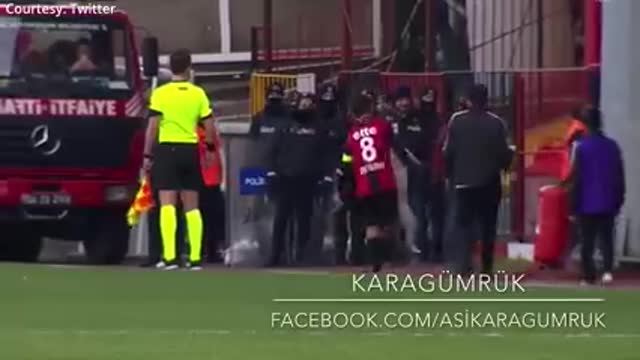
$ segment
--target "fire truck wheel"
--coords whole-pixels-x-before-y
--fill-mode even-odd
[[[43,243],[40,235],[30,230],[29,225],[15,224],[11,224],[6,227],[6,233],[3,225],[3,235],[0,239],[0,261],[25,262],[36,262],[39,257]]]
[[[101,265],[114,265],[121,264],[125,258],[128,251],[129,237],[130,230],[126,221],[124,214],[118,213],[101,216],[96,219],[95,227],[89,236],[85,237],[83,244],[88,261],[92,264]]]

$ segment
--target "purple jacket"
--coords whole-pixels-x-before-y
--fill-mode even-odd
[[[618,213],[624,202],[625,192],[625,180],[624,167],[621,150],[615,141],[601,133],[587,135],[580,140],[576,148],[574,162],[575,180],[573,192],[573,199],[574,211],[576,215],[614,215]]]

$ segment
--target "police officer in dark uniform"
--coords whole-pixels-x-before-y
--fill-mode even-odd
[[[342,151],[342,147],[346,138],[346,127],[343,115],[340,110],[338,91],[337,87],[332,83],[325,83],[319,87],[317,92],[318,96],[317,115],[321,124],[325,127],[327,142],[325,151],[327,152],[327,160],[330,164],[333,174],[338,167]],[[330,221],[330,217],[336,213],[336,208],[334,200],[335,190],[333,183],[322,181],[318,188],[314,209],[314,214],[312,224],[312,237],[309,245],[307,249],[310,254],[321,254],[324,241]],[[308,260],[318,263],[323,263],[320,258],[316,257]]]
[[[395,110],[388,96],[384,94],[380,94],[376,100],[376,113],[387,121],[391,122],[395,121],[397,115]]]
[[[433,247],[427,233],[429,224],[428,217],[429,193],[431,182],[431,163],[433,138],[430,134],[430,125],[425,117],[413,108],[410,88],[401,87],[396,94],[396,108],[398,115],[394,124],[395,141],[396,153],[407,170],[407,195],[410,208],[416,220],[416,226],[414,236],[414,243],[420,248],[422,260],[428,261],[433,254]]]
[[[253,149],[255,154],[263,156],[268,153],[273,144],[277,131],[281,126],[285,126],[290,120],[290,114],[284,102],[284,97],[285,93],[284,88],[280,83],[273,83],[267,90],[266,104],[264,110],[256,116],[251,125],[250,132],[251,137],[255,140],[257,146]],[[266,161],[266,157],[262,160]]]
[[[342,146],[346,138],[347,126],[339,109],[337,89],[335,85],[331,84],[326,84],[319,89],[319,99],[317,109],[321,121],[327,128],[327,134],[329,138],[328,149],[335,163],[335,168],[337,168],[340,157],[342,153]]]
[[[339,165],[342,153],[342,148],[346,139],[347,127],[348,126],[339,107],[337,87],[332,84],[327,84],[319,88],[318,114],[321,120],[327,128],[328,144],[327,152],[329,153],[335,169],[340,170]],[[339,171],[338,182],[338,191],[342,203],[338,209],[333,213],[334,221],[335,253],[335,260],[337,265],[346,265],[347,244],[350,236],[350,228],[352,232],[356,229],[355,217],[351,210],[352,206],[349,194],[345,192],[345,185],[343,174]],[[356,245],[356,252],[352,246],[352,259],[356,258],[361,264],[364,250]],[[358,244],[358,238],[354,240]]]
[[[325,84],[318,89],[319,96],[317,109],[320,120],[326,128],[328,138],[327,151],[330,155],[336,169],[338,168],[342,147],[346,137],[346,125],[340,112],[338,100],[337,87],[332,84]],[[347,212],[343,205],[334,213],[334,220],[336,243],[336,264],[345,264],[344,255],[346,251],[346,244],[348,237]],[[323,192],[323,197],[327,196],[329,192]]]
[[[269,166],[269,155],[274,145],[279,131],[291,122],[291,112],[288,106],[285,102],[285,91],[283,85],[277,82],[270,85],[267,90],[265,106],[262,112],[256,115],[250,127],[250,136],[253,141],[251,152],[247,155],[252,158],[249,162],[253,165],[265,169]],[[253,210],[258,214],[268,210],[270,207],[267,203],[267,197],[257,198]],[[269,198],[274,195],[271,187],[269,190]]]
[[[334,163],[327,151],[328,138],[325,127],[320,120],[314,107],[313,100],[310,96],[305,96],[300,101],[296,110],[292,115],[292,120],[288,126],[283,126],[276,134],[274,145],[269,153],[269,163],[268,182],[272,184],[276,197],[276,212],[273,226],[272,241],[272,253],[268,266],[276,266],[280,265],[285,243],[287,225],[295,218],[296,222],[296,256],[298,260],[302,260],[305,254],[306,247],[311,235],[311,221],[313,206],[313,197],[318,188],[318,182],[332,183]]]
[[[444,163],[442,152],[442,148],[446,134],[446,129],[438,113],[437,107],[438,99],[438,95],[435,89],[427,87],[420,96],[418,112],[420,118],[424,125],[425,145],[427,148],[423,150],[423,155],[428,157],[425,162],[429,169],[429,175],[431,180],[428,184],[427,197],[429,208],[429,223],[431,226],[431,242],[425,243],[421,253],[423,261],[441,262],[443,258],[443,240],[445,213],[446,209],[445,190]]]
[[[280,83],[276,82],[269,85],[266,90],[265,105],[262,111],[255,116],[250,128],[250,138],[252,142],[246,160],[247,164],[267,172],[270,160],[268,155],[272,150],[279,132],[284,127],[291,122],[291,112],[285,100],[285,87]],[[257,240],[265,249],[271,248],[270,227],[275,210],[276,195],[273,188],[273,184],[267,183],[267,191],[265,195],[251,198],[249,205],[249,220],[254,223]]]

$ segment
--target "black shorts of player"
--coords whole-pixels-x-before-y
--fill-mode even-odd
[[[362,198],[358,200],[357,208],[360,215],[362,216],[366,226],[379,226],[383,227],[392,225],[396,222],[398,214],[397,193],[394,191],[380,193],[369,197]]]
[[[196,144],[162,143],[156,146],[154,153],[153,163],[151,176],[152,186],[157,190],[192,190],[196,191],[201,189],[203,183],[198,149]]]

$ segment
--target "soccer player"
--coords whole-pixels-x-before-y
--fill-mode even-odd
[[[391,161],[391,156],[393,137],[393,132],[391,124],[382,118],[374,115],[375,99],[367,94],[361,94],[355,101],[352,107],[354,122],[349,131],[345,146],[345,157],[350,160],[351,168],[353,175],[358,211],[365,222],[366,228],[366,239],[372,260],[374,273],[379,272],[390,254],[392,246],[391,230],[397,219],[397,189],[394,172]]]
[[[153,171],[152,178],[155,183],[154,187],[159,190],[160,210],[160,229],[163,245],[163,259],[166,270],[173,270],[179,266],[176,257],[176,206],[179,194],[185,216],[190,248],[189,262],[192,270],[201,270],[201,254],[203,231],[202,217],[199,208],[199,192],[202,182],[201,165],[198,150],[198,126],[201,122],[205,129],[205,157],[204,166],[211,166],[214,160],[213,152],[217,150],[214,142],[215,128],[210,102],[204,90],[190,82],[191,72],[191,53],[187,50],[179,50],[170,55],[170,66],[172,74],[172,81],[154,90],[151,96],[149,108],[150,116],[146,134],[144,152],[144,169]]]

